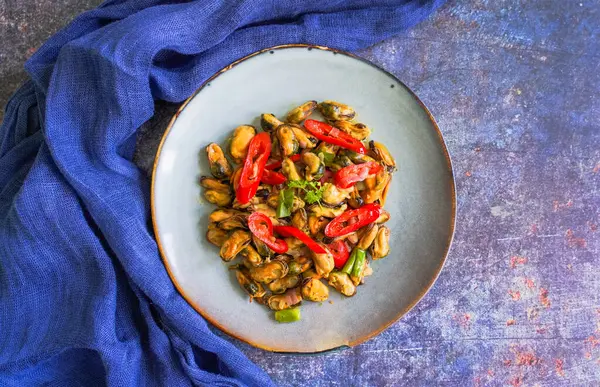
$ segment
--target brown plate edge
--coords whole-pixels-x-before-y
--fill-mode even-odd
[[[311,354],[325,353],[348,347],[356,346],[378,335],[409,312],[429,291],[439,276],[446,262],[455,231],[456,217],[456,191],[453,168],[449,153],[438,125],[430,111],[414,92],[409,87],[388,71],[363,58],[347,52],[323,46],[298,43],[279,45],[263,49],[250,54],[237,60],[220,70],[204,82],[189,98],[184,101],[169,123],[160,141],[152,168],[151,189],[150,201],[152,222],[158,249],[167,272],[176,289],[192,308],[204,318],[223,332],[237,339],[250,345],[267,351],[280,353]],[[253,342],[230,332],[226,329],[195,303],[184,291],[176,280],[168,263],[163,249],[157,224],[155,218],[155,197],[154,193],[156,172],[163,145],[172,127],[179,115],[188,104],[210,81],[244,61],[268,51],[286,48],[303,48],[318,49],[344,55],[361,61],[383,72],[404,87],[420,105],[427,114],[435,129],[447,163],[448,171],[450,175],[449,183],[452,197],[452,218],[450,224],[450,233],[447,241],[443,258],[435,274],[428,283],[424,286],[420,295],[415,298],[413,302],[401,311],[391,320],[371,333],[349,343],[319,351],[293,351],[267,347]]]

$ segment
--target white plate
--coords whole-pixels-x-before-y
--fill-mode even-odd
[[[426,108],[408,88],[390,74],[365,61],[343,53],[321,47],[285,46],[261,51],[229,66],[203,85],[182,107],[166,131],[155,162],[152,185],[152,214],[158,245],[172,280],[188,302],[209,321],[227,333],[260,348],[285,352],[317,352],[345,345],[355,345],[377,334],[412,308],[431,286],[442,268],[453,235],[455,212],[455,191],[450,160],[439,130]],[[385,208],[393,215],[388,224],[392,232],[391,255],[372,263],[374,272],[353,298],[345,298],[331,289],[332,304],[304,302],[302,306],[302,321],[280,325],[264,306],[249,302],[218,254],[218,249],[206,241],[207,218],[214,206],[201,200],[201,190],[197,183],[199,175],[210,175],[204,149],[211,142],[224,143],[234,128],[242,124],[252,124],[259,128],[257,117],[266,112],[281,116],[295,106],[308,100],[327,100],[337,100],[356,108],[358,120],[373,128],[372,139],[385,143],[398,162],[399,170],[394,176]]]

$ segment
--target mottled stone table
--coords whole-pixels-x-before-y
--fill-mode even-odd
[[[354,348],[318,355],[304,356],[269,353],[235,342],[245,353],[282,385],[388,385],[427,386],[502,385],[525,386],[600,385],[600,122],[600,1],[577,1],[459,0],[450,2],[431,19],[406,33],[359,53],[390,71],[415,90],[430,108],[443,130],[454,163],[458,197],[458,222],[454,243],[446,266],[434,288],[416,308],[380,336]],[[4,37],[0,50],[1,104],[22,79],[21,63],[45,37],[78,12],[98,2],[90,1],[0,0],[0,32]],[[157,120],[145,128],[135,161],[147,171],[163,127]],[[174,106],[165,106],[160,114],[166,117]]]

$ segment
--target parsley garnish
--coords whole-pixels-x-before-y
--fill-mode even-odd
[[[325,188],[319,181],[315,182],[314,181],[298,180],[288,181],[288,188],[298,188],[304,191],[304,201],[309,204],[320,202],[322,198]]]

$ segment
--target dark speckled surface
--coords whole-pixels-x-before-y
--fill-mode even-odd
[[[390,71],[416,91],[438,120],[453,159],[457,179],[458,221],[454,244],[444,271],[427,297],[408,315],[379,336],[358,347],[310,356],[273,354],[235,343],[281,385],[369,385],[446,386],[483,385],[543,386],[600,385],[600,211],[600,2],[594,1],[505,0],[501,1],[451,1],[428,22],[359,54]],[[95,5],[95,1],[0,0],[0,34],[4,45],[0,46],[1,104],[23,79],[22,62],[41,41],[80,11]],[[148,171],[164,122],[157,119],[144,127],[135,161]],[[161,107],[159,117],[168,118],[175,106]]]

